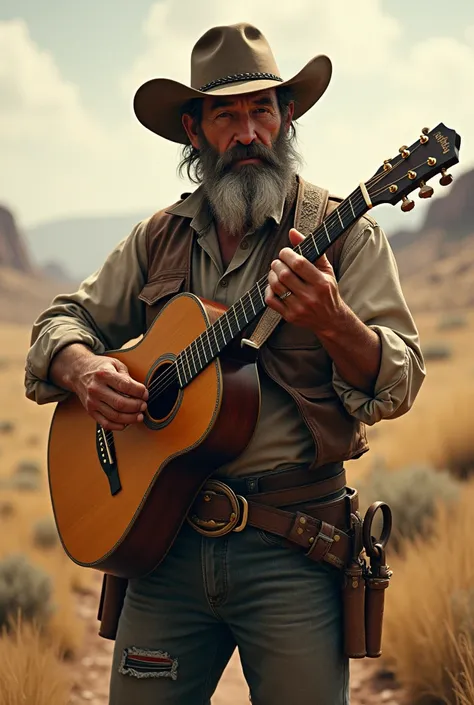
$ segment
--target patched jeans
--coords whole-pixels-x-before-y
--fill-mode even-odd
[[[118,629],[112,671],[109,705],[208,705],[225,667],[237,645],[253,705],[349,705],[348,660],[342,655],[340,580],[340,571],[327,564],[312,562],[301,553],[282,545],[278,537],[250,527],[239,533],[231,533],[219,538],[203,537],[186,523],[164,562],[150,576],[130,581]]]

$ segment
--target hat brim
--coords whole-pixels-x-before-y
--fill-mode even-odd
[[[221,86],[205,92],[194,89],[171,79],[160,78],[149,80],[138,89],[134,98],[134,111],[137,118],[146,128],[168,140],[181,144],[189,144],[188,138],[181,121],[181,111],[184,104],[192,98],[201,98],[220,95],[238,95],[260,91],[272,88],[291,87],[295,103],[294,120],[306,113],[322,96],[330,83],[332,72],[332,63],[326,55],[319,55],[310,60],[299,73],[287,81],[263,80],[241,81]]]

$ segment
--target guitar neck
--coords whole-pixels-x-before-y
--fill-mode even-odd
[[[265,292],[268,282],[268,274],[261,279],[208,328],[180,353],[176,361],[180,386],[184,387],[188,384],[238,336],[265,308]],[[308,235],[302,243],[292,249],[313,263],[350,227],[369,209],[366,199],[365,185],[361,185],[330,214],[315,231]]]

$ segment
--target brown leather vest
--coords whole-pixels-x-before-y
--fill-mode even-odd
[[[259,364],[270,377],[293,397],[306,424],[314,439],[316,452],[312,467],[316,468],[327,463],[357,458],[368,450],[364,425],[346,411],[335,392],[332,383],[332,361],[313,332],[282,321],[261,349],[259,355]],[[148,280],[138,297],[146,304],[146,323],[148,327],[165,304],[175,295],[183,291],[189,291],[191,260],[194,232],[190,226],[190,219],[163,211],[157,213],[150,219],[147,232]],[[289,229],[294,226],[295,214],[299,206],[300,188],[295,197],[286,206],[280,226],[275,225],[269,234],[266,248],[256,280],[268,273],[272,261],[283,247],[290,245],[288,235]],[[334,268],[337,278],[339,254],[347,232],[326,251],[326,255]],[[330,197],[327,212],[337,206],[337,199]]]

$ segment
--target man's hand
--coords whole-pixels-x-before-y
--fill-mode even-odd
[[[342,299],[333,269],[325,256],[321,256],[314,265],[288,247],[280,251],[280,257],[272,263],[268,279],[269,283],[265,298],[267,305],[277,311],[287,322],[310,329],[317,336],[328,354],[332,359],[341,377],[354,387],[369,395],[373,394],[380,367],[382,350],[381,340],[374,330],[363,323]],[[295,246],[305,239],[297,230],[293,229],[289,233],[291,243]],[[289,291],[290,295],[281,300],[281,297]]]
[[[313,264],[290,248],[284,248],[277,259],[272,262],[265,298],[266,304],[278,312],[287,322],[310,329],[316,334],[323,334],[328,332],[334,327],[338,319],[344,316],[347,308],[340,295],[334,272],[325,255],[322,256]],[[294,247],[304,240],[304,236],[295,229],[291,229],[289,235],[291,243]],[[292,293],[283,299],[279,298],[288,292]]]
[[[54,359],[50,371],[52,380],[57,384],[74,392],[78,397],[89,415],[107,430],[123,430],[127,425],[143,421],[143,413],[147,408],[148,391],[145,385],[130,378],[126,365],[114,358],[96,355],[83,345],[73,344],[60,351]]]

